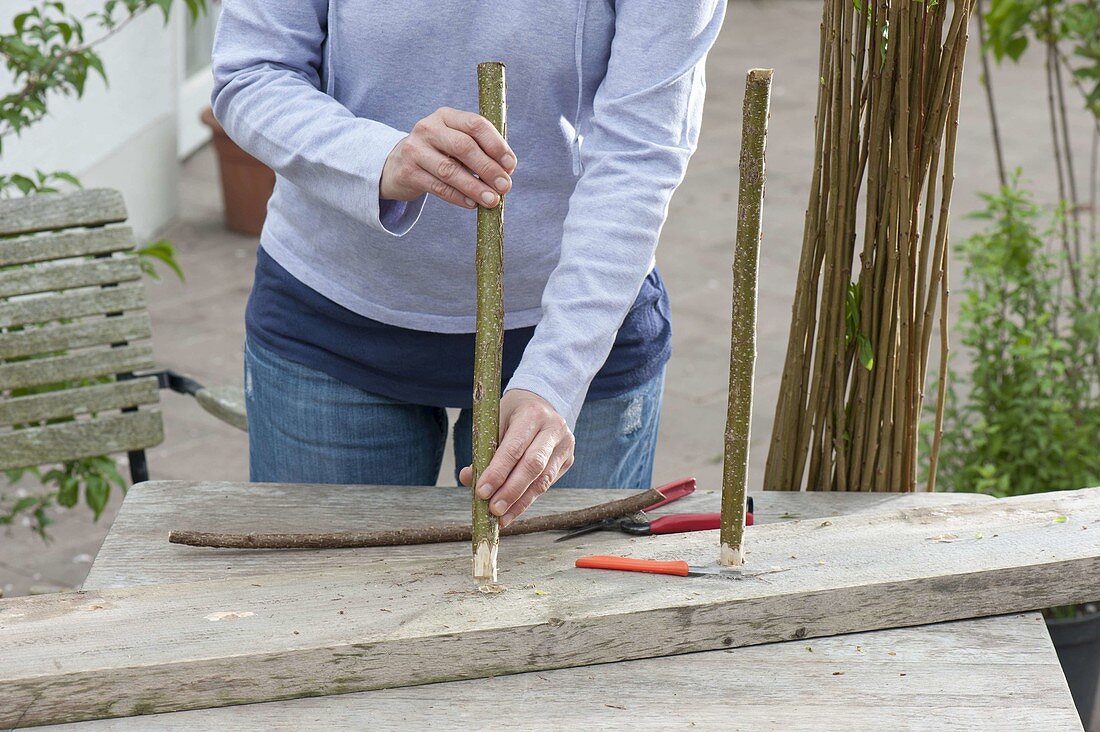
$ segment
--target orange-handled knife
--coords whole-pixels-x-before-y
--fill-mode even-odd
[[[736,577],[736,573],[722,570],[717,567],[704,567],[692,566],[682,560],[648,560],[606,555],[593,555],[578,558],[575,563],[576,568],[587,568],[626,571],[683,576],[694,576],[715,575],[731,577]]]

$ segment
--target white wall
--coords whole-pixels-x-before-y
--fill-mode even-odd
[[[67,170],[80,177],[86,187],[111,187],[121,190],[128,204],[132,225],[139,238],[148,238],[175,216],[177,203],[177,105],[179,32],[174,23],[166,28],[158,11],[146,13],[100,47],[110,86],[106,87],[98,78],[90,79],[83,99],[51,98],[49,116],[17,138],[5,141],[0,166],[0,171]],[[4,0],[0,22],[9,27],[11,17],[28,3],[21,0]],[[95,5],[94,0],[78,0],[68,4],[77,14]],[[2,79],[0,88],[11,89],[11,79]]]

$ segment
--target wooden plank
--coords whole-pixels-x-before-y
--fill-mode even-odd
[[[503,699],[523,699],[525,725],[532,729],[560,729],[583,725],[605,729],[668,729],[671,720],[684,727],[745,729],[926,729],[931,730],[1080,729],[1075,710],[1041,616],[1031,613],[814,640],[811,653],[803,642],[793,642],[483,679],[65,725],[51,729],[139,731],[143,730],[352,728],[369,718],[376,727],[514,728],[510,719],[470,719],[467,709]],[[464,521],[468,504],[467,493],[443,487],[309,486],[169,482],[140,484],[129,491],[83,587],[87,588],[207,579],[293,568],[315,571],[361,561],[356,549],[332,553],[307,565],[297,563],[313,552],[214,552],[200,559],[162,541],[168,531],[203,516],[210,530],[249,530],[274,522],[283,529],[303,522],[311,528],[354,525],[361,514],[394,526],[419,521]],[[955,502],[993,500],[977,494],[783,493],[755,493],[757,523]],[[619,491],[555,488],[532,507],[531,512],[560,512],[616,498]],[[718,492],[704,490],[655,513],[718,510]],[[431,546],[431,552],[464,557],[466,544]],[[600,551],[615,552],[619,534],[605,533]],[[652,694],[652,683],[639,685],[638,679],[661,679],[666,693]],[[543,535],[540,544],[548,546],[554,535]]]
[[[181,547],[164,541],[170,530],[186,528],[227,533],[360,530],[434,523],[469,523],[469,493],[453,487],[415,487],[264,484],[158,481],[132,486],[83,586],[112,587],[187,581],[285,571],[319,571],[390,559],[468,557],[467,543],[416,546],[282,552],[235,551]],[[988,496],[975,494],[837,493],[775,491],[754,493],[757,523],[931,505],[994,500]],[[551,489],[528,510],[534,516],[567,511],[621,498],[623,491],[603,489]],[[655,517],[668,513],[718,512],[720,498],[718,490],[698,489],[693,495],[651,513]],[[553,547],[558,534],[546,533],[503,538],[507,551],[523,553]],[[616,532],[600,532],[584,538],[592,553],[616,553],[625,538]]]
[[[943,507],[930,507],[755,527],[746,560],[749,570],[771,571],[762,576],[690,578],[575,570],[571,563],[589,548],[572,544],[516,556],[500,572],[508,591],[485,594],[470,586],[463,559],[376,562],[349,569],[90,591],[0,601],[0,723],[28,725],[339,693],[710,650],[951,620],[1089,600],[1100,594],[1100,488]],[[651,558],[680,558],[705,563],[713,554],[714,532],[628,539],[624,553]]]
[[[163,441],[163,426],[159,411],[143,411],[105,415],[90,419],[54,424],[43,427],[29,428],[0,434],[0,470],[58,462],[92,456],[142,449],[154,446]]]
[[[111,189],[89,189],[71,193],[43,194],[0,201],[0,236],[4,236],[84,226],[97,226],[124,221],[127,215],[123,198],[119,192]]]
[[[1057,702],[1069,693],[1039,616],[1026,614],[661,658],[465,681],[82,723],[44,728],[80,732],[187,732],[198,729],[271,730],[356,729],[368,722],[374,729],[516,730],[515,716],[478,717],[469,711],[504,699],[516,701],[526,729],[595,729],[627,732],[689,728],[704,730],[913,730],[973,732],[1013,730],[1081,730],[1074,707]]]
[[[0,266],[8,266],[40,262],[80,256],[97,255],[132,250],[134,246],[134,236],[130,227],[120,226],[85,230],[59,232],[26,236],[0,241]]]
[[[92,286],[114,284],[141,279],[142,273],[136,254],[112,257],[78,260],[40,266],[29,266],[0,271],[0,297],[8,297]]]
[[[65,382],[77,379],[99,377],[131,372],[149,368],[154,365],[152,347],[148,342],[133,345],[80,352],[58,356],[11,363],[0,365],[0,389],[12,389]]]
[[[0,303],[0,328],[48,322],[102,314],[145,309],[144,291],[141,283],[126,283],[115,287],[89,291],[68,292],[43,296],[36,296]]]
[[[29,328],[12,332],[0,332],[0,359],[37,355],[99,345],[105,345],[151,338],[151,325],[148,313],[140,312],[115,317],[87,319],[72,323]]]
[[[26,424],[71,416],[157,403],[159,399],[158,381],[154,376],[94,385],[0,400],[0,425]]]

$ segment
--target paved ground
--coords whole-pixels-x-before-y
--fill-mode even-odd
[[[816,91],[819,3],[806,0],[770,0],[766,2],[732,2],[726,26],[708,65],[709,90],[702,140],[687,177],[673,202],[657,258],[672,293],[675,324],[674,357],[669,369],[655,480],[662,481],[693,473],[705,485],[718,485],[729,349],[730,276],[743,74],[751,66],[770,66],[776,69],[769,147],[765,237],[761,264],[760,343],[751,473],[753,485],[760,482],[786,340],[812,149],[812,122]],[[177,245],[188,280],[183,285],[170,279],[149,284],[157,358],[162,365],[185,371],[210,384],[240,381],[243,308],[251,282],[256,240],[226,233],[221,226],[216,172],[211,151],[206,148],[182,166],[181,217],[166,233]],[[81,582],[119,504],[116,497],[103,520],[93,525],[85,508],[60,516],[52,543],[44,545],[23,529],[0,535],[0,587],[7,596],[25,593],[34,585],[75,586]],[[247,476],[246,437],[210,418],[185,397],[164,395],[166,442],[149,455],[154,478],[245,480]],[[1025,67],[1007,67],[994,73],[1010,166],[1022,166],[1038,191],[1054,191],[1041,68],[1033,56]],[[972,55],[959,141],[954,226],[956,240],[974,229],[960,214],[977,206],[976,192],[995,185],[988,121],[978,83],[976,56]],[[1081,124],[1075,130],[1084,169],[1087,133]]]

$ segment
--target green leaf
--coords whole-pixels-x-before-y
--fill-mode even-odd
[[[138,250],[138,254],[147,260],[157,260],[162,262],[174,272],[181,282],[185,282],[184,271],[176,259],[176,249],[167,238],[145,244]],[[142,269],[155,280],[160,280],[161,276],[156,273],[152,266],[146,266],[143,262]]]
[[[872,346],[869,340],[861,334],[858,339],[859,341],[859,357],[861,365],[870,372],[874,366],[874,354]]]
[[[95,520],[99,519],[108,502],[110,493],[110,485],[101,477],[96,475],[88,477],[85,489],[85,499],[87,504],[93,511],[95,515]]]
[[[1028,46],[1028,38],[1025,36],[1018,36],[1008,41],[1005,46],[1005,54],[1014,61],[1018,61]]]
[[[182,269],[176,258],[174,247],[168,239],[162,239],[144,245],[136,250],[140,256],[161,261],[173,271],[181,281],[186,281]],[[156,279],[160,279],[153,268],[145,268],[146,273]]]
[[[59,505],[67,508],[71,508],[75,506],[79,499],[79,483],[76,478],[70,475],[63,479],[60,483],[57,500]]]

